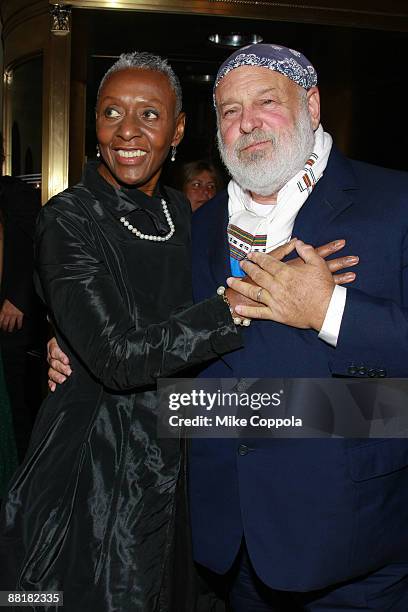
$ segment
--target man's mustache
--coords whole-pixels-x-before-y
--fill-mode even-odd
[[[237,140],[234,145],[234,152],[237,156],[245,149],[250,146],[255,145],[267,141],[271,141],[273,145],[276,144],[277,139],[275,135],[272,131],[265,131],[261,129],[257,129],[249,134],[245,134],[241,136]]]

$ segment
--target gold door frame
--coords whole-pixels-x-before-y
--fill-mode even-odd
[[[12,130],[11,109],[11,90],[10,86],[12,82],[13,74],[13,70],[17,64],[7,66],[4,70],[3,77],[3,145],[4,159],[3,170],[5,175],[11,175],[12,169],[12,164],[11,145],[12,139],[11,134]]]
[[[42,198],[44,203],[51,197],[67,188],[68,184],[69,158],[69,131],[70,97],[71,42],[71,33],[61,36],[56,36],[50,32],[46,51],[44,57],[43,116],[43,129]]]
[[[10,82],[14,68],[31,57],[41,55],[43,59],[42,148],[42,202],[44,203],[53,195],[66,188],[68,184],[69,119],[70,59],[71,38],[69,32],[62,36],[57,36],[51,32],[51,21],[49,11],[49,2],[45,0],[20,0],[14,5],[15,0],[2,0],[5,17],[3,33],[4,41],[4,91],[3,124],[5,159],[5,171],[11,174],[11,115]]]

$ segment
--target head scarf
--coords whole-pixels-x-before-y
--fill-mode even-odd
[[[271,70],[279,72],[307,90],[317,84],[317,74],[315,69],[311,63],[303,54],[298,51],[274,44],[251,44],[236,51],[226,59],[220,68],[217,74],[214,86],[214,92],[221,80],[229,73],[236,68],[243,66],[265,67]]]

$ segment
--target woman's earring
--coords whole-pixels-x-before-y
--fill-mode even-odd
[[[96,147],[96,152],[97,150],[96,157],[99,158],[100,158],[101,155],[100,152],[99,144],[97,144]]]
[[[176,157],[177,148],[176,146],[172,146],[171,153],[171,161],[174,162]]]

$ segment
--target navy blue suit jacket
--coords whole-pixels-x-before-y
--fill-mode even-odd
[[[191,448],[190,483],[194,554],[197,561],[220,573],[225,572],[232,564],[244,534],[252,562],[260,578],[276,589],[305,591],[320,588],[361,575],[391,562],[408,561],[408,441],[384,439],[251,440],[247,455],[238,454],[238,441],[231,440],[194,440]],[[335,239],[346,238],[344,253],[360,255],[356,281],[349,288],[337,347],[333,348],[322,341],[314,330],[300,330],[269,321],[254,321],[244,332],[244,347],[209,365],[202,375],[209,377],[326,377],[352,374],[403,377],[408,374],[408,175],[348,160],[333,148],[325,173],[296,217],[293,235],[316,246]],[[201,300],[212,295],[230,274],[226,230],[228,222],[227,195],[224,191],[193,215],[193,275],[194,299]]]

